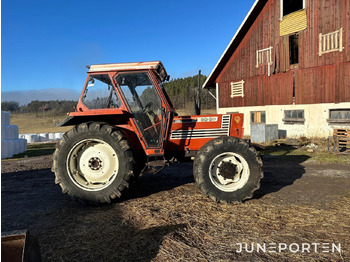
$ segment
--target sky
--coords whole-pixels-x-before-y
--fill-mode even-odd
[[[86,77],[87,65],[103,63],[150,61],[161,60],[172,79],[196,75],[201,68],[203,75],[209,75],[254,2],[254,0],[237,1],[231,0],[204,0],[200,1],[188,0],[159,1],[149,0],[145,1],[137,0],[120,1],[66,0],[1,0],[1,83],[2,101],[8,100],[20,92],[36,97],[34,93],[44,94],[48,89],[57,90],[57,96],[51,92],[52,100],[61,99],[62,95],[77,101],[75,96],[81,92]]]

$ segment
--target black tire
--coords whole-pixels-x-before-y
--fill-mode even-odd
[[[239,202],[252,198],[254,191],[260,188],[260,181],[263,177],[262,164],[262,160],[254,148],[249,146],[245,141],[234,137],[219,137],[207,142],[199,151],[194,161],[193,171],[195,180],[202,192],[215,201],[224,203]]]
[[[128,142],[122,133],[115,128],[107,124],[93,122],[80,124],[64,134],[61,140],[57,143],[55,152],[53,156],[53,165],[52,170],[55,174],[55,183],[60,185],[64,194],[68,194],[74,198],[96,203],[110,203],[112,199],[120,196],[125,187],[128,187],[130,179],[133,175],[134,164],[132,152]]]

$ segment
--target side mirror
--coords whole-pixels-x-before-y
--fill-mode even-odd
[[[88,87],[94,86],[94,78],[90,76],[89,78]]]

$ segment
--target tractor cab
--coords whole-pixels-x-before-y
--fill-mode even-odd
[[[141,140],[140,142],[147,155],[163,155],[164,142],[170,115],[176,113],[161,83],[169,78],[161,62],[141,62],[139,63],[111,64],[92,65],[89,67],[88,76],[80,99],[77,106],[77,111],[71,113],[65,123],[60,125],[67,125],[77,121],[80,122],[79,118],[84,118],[89,117],[93,120],[100,118],[123,128],[125,133],[132,132]]]

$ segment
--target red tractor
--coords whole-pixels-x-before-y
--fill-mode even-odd
[[[90,65],[84,88],[75,111],[71,113],[59,126],[74,126],[70,131],[66,132],[58,143],[53,158],[52,170],[56,177],[55,182],[61,186],[63,192],[77,198],[89,201],[104,203],[121,196],[122,191],[131,183],[132,179],[146,172],[158,169],[177,159],[181,160],[195,157],[193,167],[194,179],[205,195],[218,202],[242,201],[252,197],[254,191],[258,189],[263,176],[261,159],[256,150],[243,140],[243,114],[178,116],[162,84],[169,77],[161,61],[151,62]]]

